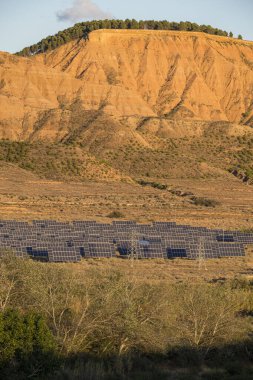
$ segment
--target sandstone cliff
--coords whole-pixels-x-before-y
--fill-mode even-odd
[[[9,138],[14,140],[39,139],[63,140],[75,133],[87,134],[85,127],[96,120],[98,125],[101,116],[104,125],[116,132],[118,126],[124,139],[128,134],[127,127],[135,138],[142,139],[137,133],[143,125],[149,124],[148,130],[152,132],[150,123],[169,130],[173,129],[172,120],[229,121],[234,123],[253,125],[253,43],[249,42],[197,33],[163,31],[99,30],[91,33],[88,41],[73,41],[51,52],[28,58],[21,58],[5,53],[0,53],[0,138]]]

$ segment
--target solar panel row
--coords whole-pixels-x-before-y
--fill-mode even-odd
[[[200,251],[200,240],[204,242],[202,249],[206,258],[245,256],[245,245],[253,243],[253,234],[234,231],[211,230],[204,227],[195,227],[184,225],[178,225],[173,222],[157,222],[147,225],[136,224],[132,221],[113,221],[112,224],[98,223],[94,221],[75,221],[71,223],[63,223],[55,221],[39,220],[31,223],[12,221],[0,221],[0,247],[15,251],[18,256],[24,257],[29,256],[35,259],[53,262],[75,262],[80,261],[81,257],[91,258],[101,257],[128,256],[132,254],[140,258],[186,258],[195,259],[199,257]]]

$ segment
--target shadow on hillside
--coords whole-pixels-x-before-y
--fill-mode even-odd
[[[253,377],[253,341],[238,344],[230,345],[217,348],[211,350],[205,349],[200,350],[188,347],[180,347],[169,350],[167,354],[163,355],[159,354],[145,354],[141,352],[136,352],[126,356],[101,358],[82,355],[67,358],[62,364],[62,366],[49,380],[59,380],[61,379],[70,380],[155,380],[219,380],[233,379],[234,380],[251,380]]]
[[[53,354],[50,360],[42,353],[43,358],[37,357],[33,354],[22,359],[22,364],[17,356],[17,358],[0,369],[0,379],[24,380],[28,378],[42,380],[136,380],[224,380],[232,379],[235,380],[251,380],[253,377],[253,341],[249,341],[234,345],[229,345],[217,348],[211,350],[205,349],[200,350],[188,347],[180,347],[171,349],[164,355],[151,353],[135,352],[130,355],[115,357],[100,357],[82,354],[73,356],[56,358]],[[47,361],[46,371],[42,368],[45,363],[45,358]],[[49,369],[49,361],[52,365]]]

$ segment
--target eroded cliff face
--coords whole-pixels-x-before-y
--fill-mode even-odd
[[[47,115],[50,110],[61,110],[61,99],[65,99],[69,102],[76,98],[80,87],[79,81],[66,74],[56,70],[51,69],[42,64],[35,62],[31,59],[21,58],[5,53],[0,53],[0,138],[8,138],[12,140],[24,140],[29,138],[39,127],[40,119],[47,119]],[[50,133],[54,134],[55,124],[52,120]]]
[[[98,121],[101,114],[108,116],[108,123],[104,122],[104,126],[110,128],[110,119],[115,122],[120,120],[121,129],[129,123],[131,132],[140,125],[141,120],[161,118],[166,126],[166,119],[175,120],[229,121],[235,123],[253,125],[253,43],[198,33],[162,31],[144,31],[100,30],[90,33],[89,40],[73,41],[51,52],[28,58],[21,58],[5,53],[0,54],[0,138],[21,139],[42,139],[61,140],[74,131],[84,133],[86,122],[90,117],[88,113],[92,111],[92,121],[94,126],[94,111]]]

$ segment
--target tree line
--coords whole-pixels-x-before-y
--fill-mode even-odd
[[[203,32],[208,34],[233,37],[233,33],[222,30],[208,25],[201,25],[187,21],[185,22],[171,22],[167,21],[143,20],[138,21],[134,19],[118,20],[107,20],[89,21],[75,24],[74,26],[59,32],[55,35],[46,37],[39,42],[24,49],[17,53],[17,55],[24,56],[28,56],[52,50],[70,41],[82,38],[87,39],[90,32],[100,29],[118,29],[163,30],[182,31]],[[238,38],[243,39],[240,34]]]
[[[214,361],[216,371],[219,366],[224,370],[222,379],[231,379],[229,372],[233,364],[233,373],[242,373],[242,377],[232,377],[237,380],[251,378],[248,372],[247,362],[251,363],[253,345],[251,330],[253,306],[252,283],[243,279],[225,283],[157,283],[140,281],[122,271],[105,268],[96,269],[96,263],[89,269],[82,270],[62,264],[41,263],[18,258],[9,253],[0,253],[0,379],[22,380],[33,378],[39,380],[64,379],[68,380],[91,379],[112,380],[169,379],[161,367],[168,366],[170,362],[185,367],[211,364],[208,360]],[[219,377],[212,377],[209,372],[209,378],[221,378],[218,372]]]

